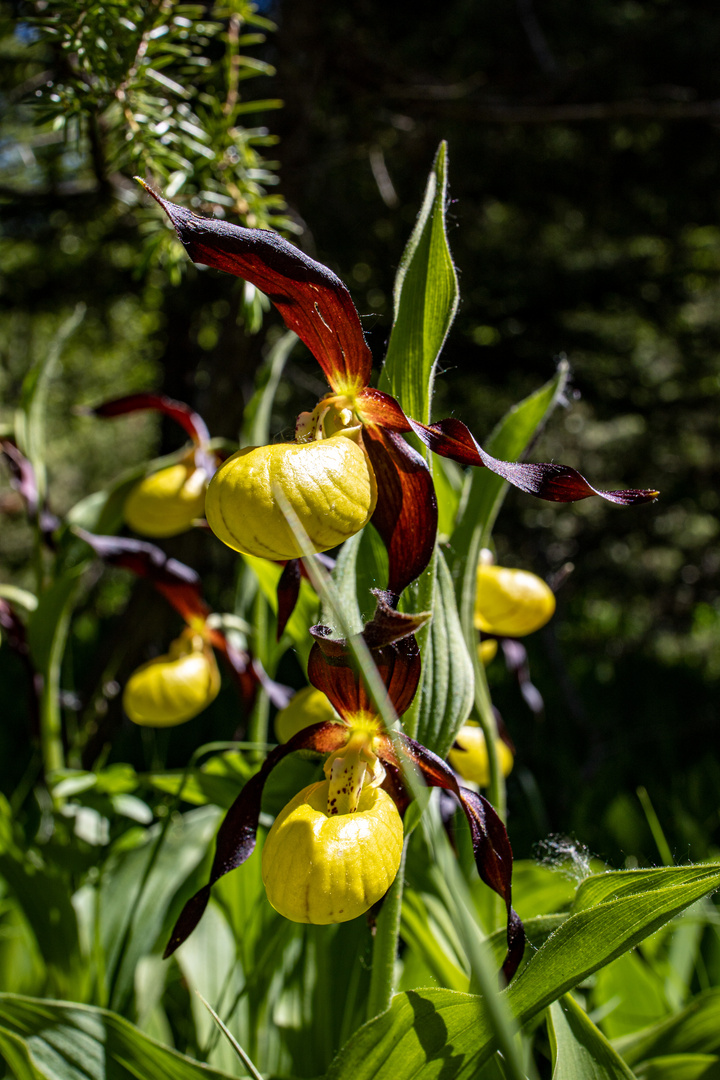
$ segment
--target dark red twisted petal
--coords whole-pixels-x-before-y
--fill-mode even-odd
[[[274,232],[242,228],[219,220],[202,218],[182,207],[167,201],[144,185],[169,216],[191,260],[228,272],[250,282],[266,294],[279,311],[285,322],[305,343],[319,363],[331,387],[338,392],[358,391],[368,384],[372,366],[372,357],[364,338],[359,316],[346,287],[337,276]]]
[[[0,448],[6,457],[10,468],[10,478],[12,487],[21,495],[25,503],[28,515],[33,520],[37,517],[38,509],[38,497],[37,482],[34,468],[32,464],[19,449],[12,439],[1,439]]]
[[[140,411],[156,411],[176,421],[184,430],[196,445],[207,444],[211,437],[203,418],[186,404],[166,396],[150,393],[135,393],[105,402],[88,410],[93,415],[104,418],[109,418]]]
[[[509,981],[515,973],[523,956],[525,944],[525,934],[522,922],[512,907],[512,850],[505,826],[489,802],[483,797],[459,785],[456,776],[445,762],[422,745],[402,734],[401,739],[406,754],[422,773],[427,784],[451,791],[459,801],[470,826],[476,864],[480,878],[504,900],[507,913],[507,953],[501,970],[505,980]]]
[[[490,455],[478,444],[465,424],[451,417],[430,425],[424,425],[406,416],[396,401],[388,395],[369,388],[360,395],[358,405],[365,423],[382,424],[387,430],[402,433],[412,430],[423,443],[434,452],[467,466],[486,467],[519,489],[547,501],[573,502],[597,495],[609,501],[623,505],[632,505],[655,500],[659,493],[655,490],[639,489],[608,491],[596,489],[578,472],[570,467],[558,464],[516,463],[500,461]]]
[[[426,462],[400,435],[376,425],[364,427],[363,441],[377,480],[378,499],[371,521],[379,533],[388,551],[389,563],[388,591],[398,597],[406,587],[419,576],[428,564],[434,550],[438,517],[436,497],[431,475]]]
[[[131,538],[95,535],[75,527],[74,532],[89,545],[102,560],[108,564],[129,570],[139,576],[149,579],[153,585],[172,605],[187,622],[194,618],[206,619],[211,611],[202,599],[200,578],[194,570],[177,560],[168,557],[162,549],[148,542]]]
[[[302,574],[301,569],[301,563],[299,559],[290,559],[284,567],[277,586],[277,623],[276,640],[280,640],[299,598]]]
[[[310,652],[308,663],[308,679],[315,687],[324,692],[342,718],[351,724],[359,712],[377,715],[377,711],[357,670],[347,642],[325,637],[331,633],[328,627],[317,626],[310,630],[316,640]],[[416,692],[421,670],[420,653],[414,637],[410,636],[385,647],[372,649],[372,657],[396,713],[399,717],[407,710]]]
[[[330,753],[342,746],[347,739],[348,729],[336,723],[325,722],[313,725],[296,734],[289,742],[277,747],[269,754],[262,767],[245,785],[226,815],[217,834],[215,854],[208,883],[187,901],[175,925],[163,955],[166,959],[184,942],[197,925],[206,908],[212,887],[219,878],[243,864],[254,851],[261,806],[262,793],[266,782],[273,768],[291,752],[302,749],[311,749],[321,753]]]

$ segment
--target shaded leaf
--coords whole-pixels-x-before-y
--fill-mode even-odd
[[[551,1044],[553,1067],[552,1080],[633,1080],[633,1074],[605,1037],[570,995],[565,996],[551,1005],[548,1014],[548,1032]]]
[[[13,1069],[17,1080],[100,1080],[188,1080],[225,1080],[227,1075],[178,1053],[148,1037],[122,1017],[106,1010],[63,1002],[42,1001],[16,995],[0,994],[0,1051]]]

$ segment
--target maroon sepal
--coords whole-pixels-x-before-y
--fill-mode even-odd
[[[88,410],[94,416],[109,418],[138,411],[150,410],[160,412],[177,422],[197,445],[207,444],[210,439],[210,433],[202,417],[186,404],[163,395],[142,392],[125,396],[105,402]]]
[[[451,418],[426,426],[408,418],[411,428],[424,444],[439,455],[448,457],[464,465],[484,466],[521,490],[547,501],[562,502],[574,502],[596,495],[608,501],[623,505],[632,505],[655,500],[659,494],[657,490],[639,489],[609,491],[596,489],[575,469],[560,464],[520,463],[504,462],[493,457],[484,451],[461,421]]]
[[[143,183],[146,189],[167,213],[191,259],[247,280],[269,296],[289,328],[296,332],[317,360],[332,388],[340,393],[361,390],[369,381],[373,359],[364,338],[358,313],[346,287],[334,273],[272,231],[241,228],[220,220],[202,218],[182,207],[165,200]]]
[[[177,560],[168,557],[162,549],[148,542],[130,538],[96,535],[75,527],[74,532],[91,547],[104,562],[130,571],[151,581],[153,585],[172,605],[186,621],[196,618],[206,619],[211,611],[202,599],[200,578],[194,570]]]
[[[434,550],[438,518],[437,503],[431,475],[426,462],[400,435],[371,424],[364,429],[363,441],[376,477],[378,493],[377,502],[371,521],[378,531],[388,551],[389,563],[388,590],[398,596],[427,566]]]
[[[351,724],[358,713],[378,714],[364,682],[356,668],[352,654],[346,640],[329,638],[331,632],[328,627],[316,626],[310,632],[316,640],[310,652],[308,663],[308,679],[315,687],[324,692],[342,718]],[[408,636],[383,647],[372,649],[372,657],[396,714],[401,717],[412,701],[419,682],[421,667],[420,653],[414,637]]]
[[[37,521],[43,538],[50,546],[54,546],[51,535],[61,524],[60,520],[44,506],[39,506],[37,482],[35,470],[31,462],[19,449],[13,440],[8,438],[0,440],[0,450],[4,453],[10,467],[11,485],[21,496],[24,501],[28,518],[33,522]]]
[[[380,425],[389,431],[404,433],[412,430],[423,443],[434,452],[467,466],[486,467],[519,489],[547,501],[564,502],[578,501],[596,495],[618,504],[631,505],[652,501],[658,496],[659,491],[644,489],[609,491],[596,489],[578,472],[570,467],[557,464],[515,463],[502,461],[491,456],[477,442],[465,424],[455,418],[449,418],[430,425],[424,425],[406,416],[397,402],[386,393],[368,388],[359,396],[358,404],[364,422]]]
[[[342,746],[347,739],[348,729],[332,721],[310,726],[298,733],[287,743],[277,747],[269,754],[262,767],[245,785],[226,815],[217,834],[215,854],[208,883],[186,903],[175,925],[163,956],[167,958],[184,942],[197,925],[207,905],[212,887],[222,876],[243,864],[254,851],[264,786],[273,768],[291,752],[302,749],[311,749],[321,753],[330,753]]]
[[[481,879],[503,899],[507,913],[507,952],[501,971],[506,983],[513,977],[523,956],[525,944],[525,934],[522,922],[512,907],[512,850],[505,826],[491,805],[484,797],[460,786],[454,773],[442,759],[407,736],[400,736],[406,754],[422,773],[427,784],[451,791],[459,801],[470,826],[476,865]]]
[[[14,442],[10,439],[1,439],[0,448],[7,458],[10,469],[10,481],[12,486],[21,496],[24,502],[28,516],[32,520],[36,520],[38,509],[38,495],[35,471],[31,463],[22,453]]]
[[[289,559],[284,567],[277,586],[277,623],[276,640],[279,641],[295,608],[299,596],[302,576],[301,572],[300,559]]]

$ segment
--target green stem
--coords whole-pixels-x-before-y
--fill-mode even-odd
[[[398,873],[384,900],[382,908],[378,917],[373,949],[371,979],[368,1000],[368,1020],[389,1009],[393,993],[394,972],[398,946],[404,879],[405,855],[407,844],[405,844]]]
[[[489,768],[489,781],[488,798],[502,820],[506,818],[506,787],[500,764],[496,745],[497,727],[484,666],[478,656],[478,637],[474,622],[475,597],[477,588],[477,567],[482,547],[490,539],[479,526],[474,530],[468,549],[463,578],[460,609],[461,621],[466,642],[473,664],[475,679],[475,707],[478,720],[486,740]]]

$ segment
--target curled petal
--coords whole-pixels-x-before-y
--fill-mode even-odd
[[[95,535],[76,527],[74,532],[89,545],[104,562],[130,571],[151,581],[154,587],[160,591],[186,621],[195,618],[207,619],[210,610],[202,599],[200,578],[194,570],[177,560],[168,557],[162,549],[150,543],[130,538]]]
[[[255,848],[263,789],[271,771],[282,759],[295,750],[311,749],[321,753],[329,753],[341,747],[347,737],[347,729],[335,723],[321,723],[305,729],[293,737],[289,742],[278,747],[269,754],[261,769],[245,785],[226,815],[217,834],[215,854],[208,883],[187,901],[175,925],[163,956],[167,959],[184,942],[197,925],[206,908],[212,887],[217,880],[246,861]]]
[[[378,531],[388,551],[389,563],[388,590],[398,596],[427,566],[434,550],[438,518],[437,503],[431,475],[426,462],[399,434],[371,424],[364,429],[364,445],[370,459],[377,481],[378,495],[376,507],[371,520]]]
[[[191,259],[247,280],[264,292],[278,309],[287,326],[297,334],[315,356],[332,388],[342,394],[358,391],[368,384],[372,365],[372,356],[365,341],[358,313],[346,287],[335,274],[272,231],[241,228],[219,220],[202,218],[182,207],[167,201],[143,184],[167,213]]]
[[[278,605],[276,638],[279,641],[293,612],[299,596],[301,583],[301,571],[300,560],[296,558],[288,560],[279,579],[277,589],[277,601]]]
[[[138,411],[150,410],[159,412],[177,422],[184,430],[196,445],[207,444],[211,437],[203,418],[186,404],[163,395],[148,393],[135,393],[105,402],[89,410],[92,415],[104,418],[114,417]]]
[[[500,461],[485,452],[462,422],[452,417],[427,426],[408,419],[409,425],[422,442],[439,455],[448,457],[464,465],[484,466],[521,490],[547,501],[562,502],[573,502],[597,495],[608,501],[623,505],[632,505],[652,501],[658,497],[657,490],[639,489],[608,491],[596,489],[575,469],[560,464],[516,463]]]
[[[360,713],[376,714],[376,709],[357,670],[349,647],[345,641],[329,638],[330,629],[319,625],[310,630],[316,640],[311,650],[308,662],[308,678],[315,687],[324,692],[341,717],[349,723]],[[385,647],[372,649],[372,656],[397,716],[404,714],[412,701],[419,681],[421,668],[420,653],[414,637],[410,636]]]
[[[609,501],[623,505],[632,505],[652,501],[659,495],[658,491],[646,489],[607,491],[596,489],[576,470],[567,466],[555,464],[504,462],[491,456],[478,444],[465,424],[455,418],[449,418],[427,426],[405,416],[398,403],[391,396],[369,388],[359,397],[359,407],[364,421],[381,425],[387,430],[402,433],[412,430],[423,443],[434,452],[467,466],[486,467],[519,489],[547,501],[573,502],[597,495]]]
[[[402,742],[406,754],[422,773],[427,784],[451,791],[459,801],[470,826],[476,864],[480,878],[504,900],[507,913],[507,952],[502,968],[502,975],[507,982],[512,978],[522,958],[525,945],[525,934],[522,922],[512,907],[512,850],[505,826],[489,802],[483,797],[459,785],[454,773],[444,761],[420,744],[403,735]]]

